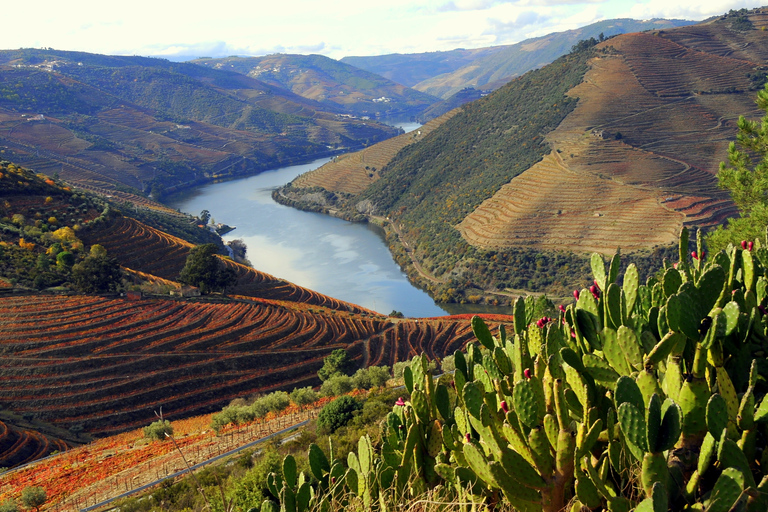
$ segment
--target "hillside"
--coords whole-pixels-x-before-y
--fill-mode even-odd
[[[767,43],[761,28],[768,24],[768,14],[757,10],[730,14],[702,24],[652,32],[620,35],[590,48],[589,44],[541,69],[527,73],[496,92],[464,106],[459,113],[422,140],[401,150],[364,192],[344,199],[347,210],[390,218],[389,243],[394,255],[409,274],[440,300],[467,300],[467,295],[485,290],[499,299],[513,289],[543,290],[564,295],[581,286],[588,251],[611,253],[618,248],[634,252],[632,257],[642,270],[670,249],[681,226],[709,228],[737,213],[726,192],[717,188],[715,174],[735,133],[738,115],[756,117],[755,90],[764,84]]]
[[[300,55],[277,54],[261,57],[233,57],[210,59],[199,59],[191,62],[212,69],[231,70],[257,79],[272,86],[284,88],[302,97],[315,101],[333,111],[341,110],[352,115],[385,118],[408,119],[419,114],[438,99],[378,75],[321,55]]]
[[[380,170],[384,168],[400,150],[406,146],[420,141],[458,112],[455,110],[425,124],[415,131],[401,135],[357,152],[338,156],[319,168],[301,175],[288,186],[272,195],[278,202],[308,209],[327,212],[343,206],[337,204],[338,197],[315,192],[314,187],[346,195],[355,195],[362,192],[380,177]]]
[[[156,199],[176,189],[220,178],[244,175],[331,153],[340,148],[358,148],[396,135],[398,130],[374,122],[342,116],[341,111],[238,73],[141,57],[115,57],[51,50],[8,50],[0,52],[0,147],[5,158],[51,176],[57,175],[74,185],[111,195],[122,193],[126,199],[141,203],[149,193]]]
[[[458,318],[411,320],[393,319],[295,285],[222,257],[220,261],[234,271],[237,282],[222,295],[185,298],[180,295],[200,295],[176,282],[194,244],[117,211],[114,204],[7,162],[0,163],[0,352],[5,362],[0,371],[0,464],[12,467],[100,436],[148,425],[160,407],[171,420],[219,410],[233,399],[276,390],[320,384],[316,373],[332,350],[344,348],[358,366],[389,365],[422,352],[434,359],[453,352],[472,337],[468,319]],[[97,294],[81,292],[78,267],[93,259],[113,265],[120,275],[110,275]],[[85,286],[95,286],[96,271]],[[174,226],[182,220],[156,222]],[[156,210],[153,220],[167,214]]]
[[[646,20],[614,19],[597,22],[577,29],[549,34],[545,36],[528,39],[512,45],[503,45],[473,50],[456,50],[448,52],[433,52],[420,54],[390,55],[370,57],[344,57],[342,61],[381,75],[423,92],[446,99],[468,86],[477,89],[496,89],[515,77],[542,66],[569,52],[580,40],[611,36],[625,33],[665,29],[693,24],[691,21],[658,19]]]
[[[503,50],[504,46],[488,47],[489,48],[467,49],[408,54],[393,54],[374,56],[346,56],[339,61],[376,74],[409,87],[413,87],[419,83],[436,76],[453,72],[483,57],[491,55]]]

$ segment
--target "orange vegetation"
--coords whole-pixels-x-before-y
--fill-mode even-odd
[[[120,494],[186,469],[186,463],[172,442],[158,442],[145,439],[141,428],[102,439],[6,473],[0,481],[0,502],[10,498],[18,498],[26,486],[42,486],[46,491],[48,499],[42,510],[78,510],[114,497]],[[243,425],[226,427],[217,435],[212,431],[210,414],[172,422],[175,439],[187,462],[194,465],[316,416],[318,410],[333,398],[328,396],[305,408],[292,405],[280,414],[270,413],[265,417]]]
[[[467,319],[441,320],[404,320],[393,323],[388,319],[318,307],[303,309],[265,300],[241,300],[224,303],[193,302],[164,299],[127,300],[101,297],[28,295],[0,298],[0,352],[5,362],[0,388],[0,407],[22,415],[26,413],[64,429],[80,424],[87,432],[104,435],[148,424],[161,406],[171,420],[218,409],[236,397],[315,384],[324,357],[337,348],[345,348],[359,365],[388,364],[425,352],[431,358],[444,357],[473,338]]]

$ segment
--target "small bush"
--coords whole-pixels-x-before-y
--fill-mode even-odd
[[[400,361],[402,362],[397,362],[393,365],[392,369],[394,378],[399,379],[403,378],[403,374],[405,367],[409,366],[411,362],[404,361]]]
[[[363,406],[361,402],[355,398],[345,395],[336,399],[324,407],[320,412],[318,416],[317,425],[320,432],[325,433],[332,433],[349,422],[357,411],[361,410]]]
[[[143,429],[144,435],[146,438],[154,440],[165,440],[169,436],[173,435],[173,428],[168,420],[158,420]]]
[[[446,373],[455,371],[455,355],[450,355],[443,358],[441,362],[441,368],[442,372]]]
[[[324,381],[319,392],[323,396],[335,396],[342,395],[351,391],[354,389],[352,378],[345,375],[337,375],[325,381]]]
[[[374,387],[379,387],[384,386],[391,377],[389,368],[385,366],[371,366],[371,367],[360,369],[352,376],[352,381],[355,388],[360,389],[370,389]]]
[[[297,388],[292,391],[289,396],[294,403],[299,406],[304,406],[309,405],[313,403],[318,399],[318,395],[312,387],[307,386],[302,388]]]
[[[8,499],[0,503],[0,512],[18,512],[19,509],[15,501],[11,499]]]

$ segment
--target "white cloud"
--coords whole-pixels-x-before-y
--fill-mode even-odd
[[[630,17],[639,19],[662,18],[670,18],[700,20],[727,12],[732,9],[752,8],[761,6],[764,2],[759,0],[700,0],[696,2],[673,2],[666,0],[651,0],[643,2],[637,2],[627,12]]]
[[[260,55],[277,52],[296,53],[319,53],[336,58],[348,55],[421,52],[514,43],[526,38],[574,28],[602,19],[629,17],[640,19],[659,17],[702,19],[734,9],[759,6],[761,0],[706,0],[696,3],[685,0],[464,0],[335,0],[332,5],[311,0],[284,0],[276,2],[234,0],[222,6],[198,0],[134,0],[128,4],[90,0],[39,0],[33,3],[11,2],[3,6],[4,29],[0,32],[0,48],[43,47],[111,54],[180,56],[238,54]]]

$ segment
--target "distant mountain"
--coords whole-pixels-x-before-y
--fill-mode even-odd
[[[341,62],[375,73],[398,83],[411,87],[436,76],[453,72],[481,58],[503,51],[504,45],[486,48],[468,49],[409,54],[392,54],[377,56],[350,56],[342,58]]]
[[[210,69],[234,71],[257,79],[272,86],[284,88],[302,97],[316,101],[325,107],[356,115],[408,118],[419,114],[438,99],[349,64],[319,55],[300,55],[276,54],[263,57],[234,57],[210,59],[199,59],[191,62]]]
[[[119,191],[137,196],[150,192],[156,197],[168,191],[214,179],[248,174],[330,153],[340,148],[360,148],[396,135],[398,129],[344,115],[344,109],[306,99],[289,91],[231,71],[212,69],[188,63],[176,63],[154,58],[109,56],[67,51],[26,49],[0,51],[0,148],[4,148],[5,157],[37,171],[59,175],[75,185],[112,194]]]
[[[760,114],[753,99],[766,80],[768,10],[758,9],[725,15],[704,23],[643,33],[622,34],[595,45],[586,44],[550,64],[524,74],[493,93],[468,104],[422,140],[406,146],[376,172],[368,188],[357,194],[339,197],[328,209],[364,212],[389,226],[388,241],[395,257],[414,280],[429,289],[438,300],[472,300],[483,293],[501,301],[517,290],[540,290],[563,295],[586,284],[582,277],[589,265],[584,255],[593,251],[612,254],[618,247],[642,268],[671,249],[682,226],[709,229],[738,213],[727,192],[718,188],[715,175],[720,161],[726,160],[728,143],[736,138],[738,115],[757,118]],[[292,199],[299,200],[301,177],[293,183]],[[320,183],[323,176],[313,175],[313,183]]]
[[[655,19],[641,21],[630,19],[615,19],[602,21],[576,29],[526,40],[519,43],[474,50],[459,50],[418,54],[388,55],[373,57],[344,57],[342,61],[381,75],[432,95],[446,99],[468,86],[478,89],[496,89],[514,77],[542,66],[569,52],[578,41],[591,38],[598,38],[601,33],[606,37],[619,34],[689,25],[695,21]]]

